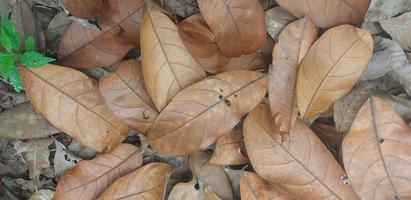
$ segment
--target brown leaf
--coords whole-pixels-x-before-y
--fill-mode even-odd
[[[26,139],[33,138],[41,137],[60,132],[52,125],[42,116],[36,113],[33,107],[30,103],[25,103],[17,106],[9,110],[0,113],[0,138]]]
[[[48,48],[54,49],[58,49],[59,44],[62,38],[62,37],[69,27],[72,22],[69,18],[68,14],[64,11],[61,11],[53,17],[49,24],[48,24],[47,28],[45,32],[46,36],[46,40]]]
[[[261,178],[256,174],[251,172],[244,172],[244,173],[241,177],[240,183],[241,195],[241,199],[244,200],[263,200],[261,199],[268,200],[297,200],[297,198],[295,198],[289,193],[273,185],[270,185],[267,183]]]
[[[99,195],[103,193],[106,188],[118,178],[131,172],[142,165],[142,155],[138,149],[134,146],[129,144],[122,144],[110,153],[102,154],[98,155],[94,160],[81,160],[73,169],[66,171],[57,186],[54,200],[65,200],[96,199]]]
[[[99,23],[103,31],[108,31],[116,27],[121,27],[120,37],[123,37],[134,43],[136,46],[140,46],[140,24],[141,18],[145,4],[143,0],[107,0],[105,4],[104,9],[99,20]]]
[[[411,12],[406,12],[408,13],[405,13],[400,16],[394,18],[390,18],[386,20],[380,22],[382,28],[392,37],[394,41],[400,44],[403,49],[407,51],[411,51],[411,37],[409,33],[411,30],[411,22],[410,24],[411,16]]]
[[[201,191],[198,183],[196,182],[198,181],[193,180],[193,181],[186,183],[179,183],[173,187],[168,198],[168,200],[202,200],[204,199],[204,195],[203,191]]]
[[[328,28],[339,25],[346,24],[358,25],[362,23],[371,1],[372,0],[277,0],[278,4],[296,16],[300,18],[304,16],[304,15],[310,18],[317,27],[324,28]]]
[[[85,0],[87,1],[81,0],[63,0],[64,7],[70,12],[70,14],[80,18],[89,19],[96,19],[97,17],[102,11],[104,3],[103,0]]]
[[[194,177],[200,182],[204,184],[205,188],[207,186],[211,187],[214,192],[223,200],[233,200],[233,194],[231,185],[230,180],[223,167],[221,166],[209,164],[210,154],[200,151],[193,153],[189,155],[189,165]]]
[[[343,170],[334,159],[332,155],[310,129],[303,124],[301,120],[297,120],[288,137],[283,142],[280,134],[274,130],[270,118],[271,114],[268,105],[261,104],[251,111],[244,122],[244,136],[245,144],[250,161],[257,174],[269,182],[278,186],[301,199],[358,199],[354,191],[342,182],[341,178],[344,174]]]
[[[228,57],[235,57],[243,55],[247,55],[255,52],[263,46],[267,33],[264,18],[264,11],[261,4],[258,0],[233,0],[229,1],[221,0],[199,0],[198,2],[200,9],[205,21],[206,21],[214,35],[218,46],[222,54]]]
[[[298,72],[298,68],[308,50],[317,38],[317,32],[315,27],[309,19],[305,18],[300,20],[293,22],[286,26],[279,36],[279,41],[275,46],[273,52],[273,64],[270,68],[269,81],[269,100],[276,127],[278,127],[280,131],[286,134],[293,126],[298,114],[298,110],[296,100],[296,80]]]
[[[127,199],[146,199],[161,200],[163,199],[166,183],[173,169],[174,168],[170,165],[162,163],[150,163],[131,173],[116,180],[98,199],[99,200]]]
[[[102,31],[85,26],[82,25],[76,22],[73,22],[67,31],[63,36],[59,46],[58,57],[63,64],[73,67],[80,68],[88,68],[108,66],[122,59],[129,50],[137,46],[129,42],[129,40],[118,37],[118,35],[121,31],[120,27],[114,27],[105,31]]]
[[[177,93],[189,85],[202,79],[205,77],[205,73],[199,64],[195,60],[188,51],[181,40],[178,34],[176,25],[163,13],[157,4],[150,2],[146,7],[145,11],[142,18],[141,33],[141,45],[143,72],[148,92],[158,110],[161,111],[171,100]]]
[[[133,60],[134,59],[123,62],[115,72],[101,79],[99,83],[99,89],[108,107],[130,127],[142,133],[144,133],[156,118],[158,114],[149,96],[145,85],[140,62]]]
[[[32,68],[20,67],[20,72],[25,88],[26,93],[30,99],[34,107],[43,115],[47,118],[49,122],[81,143],[98,151],[111,150],[121,143],[128,130],[125,124],[113,114],[105,104],[98,90],[96,81],[88,77],[82,73],[73,69],[50,64],[38,68]]]
[[[216,165],[243,165],[248,163],[248,159],[240,152],[240,143],[242,139],[242,131],[234,130],[229,133],[221,137],[217,140],[216,145],[214,151],[210,160],[210,163]]]
[[[56,177],[60,177],[64,172],[64,171],[68,170],[72,168],[82,159],[78,157],[72,153],[61,143],[57,140],[53,138],[56,147],[55,149],[55,153],[53,161],[54,169]]]
[[[411,166],[411,133],[409,129],[388,103],[376,97],[371,97],[363,106],[358,113],[348,134],[344,139],[342,146],[342,151],[344,164],[350,183],[361,199],[411,199],[411,175],[408,170]]]
[[[214,36],[209,27],[200,14],[194,14],[178,24],[179,35],[187,48],[198,62],[198,63],[202,65],[205,70],[211,73],[217,73],[226,71],[243,69],[250,70],[255,70],[265,68],[267,67],[271,60],[271,55],[273,44],[272,40],[267,36],[266,42],[264,44],[258,51],[249,55],[245,55],[237,57],[227,57],[221,54],[217,46]]]
[[[367,65],[372,53],[373,45],[370,33],[364,29],[359,29],[349,25],[343,25],[330,29],[319,38],[310,49],[304,58],[299,70],[297,80],[297,101],[301,116],[305,122],[311,123],[318,115],[327,111],[335,101],[349,92],[352,88],[360,76]]]
[[[340,148],[344,134],[337,131],[337,129],[333,126],[328,125],[326,124],[315,122],[310,127],[317,136],[327,147],[329,151],[333,154],[334,158],[338,161],[340,161]]]
[[[37,29],[36,24],[35,18],[30,6],[27,2],[23,0],[18,0],[20,1],[15,1],[15,2],[11,9],[11,14],[10,18],[11,22],[15,25],[16,29],[20,36],[20,47],[23,48],[24,46],[24,42],[27,37],[31,36],[35,39],[36,43],[36,48],[34,49],[39,49],[40,43],[39,34]]]
[[[394,96],[383,90],[376,90],[373,94],[373,96],[380,98],[390,104],[390,105],[403,120],[404,122],[408,124],[411,120],[411,102],[409,99],[400,97],[401,96]]]
[[[279,6],[278,6],[265,11],[265,20],[268,34],[270,35],[273,40],[277,42],[278,41],[278,37],[281,32],[287,24],[293,21],[297,21],[297,18],[281,7]]]
[[[259,104],[266,93],[266,76],[258,72],[240,70],[236,71],[225,72],[208,78],[190,86],[177,94],[167,107],[161,112],[152,126],[147,133],[150,143],[156,150],[168,155],[180,156],[185,155],[198,150],[206,148],[220,137],[228,133],[240,121],[241,117],[254,107]]]
[[[178,15],[184,18],[192,15],[196,12],[199,12],[199,9],[196,0],[161,0],[161,5],[172,13],[176,15]]]

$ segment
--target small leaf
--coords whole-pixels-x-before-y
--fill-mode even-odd
[[[10,54],[0,54],[0,63],[2,64],[0,68],[0,73],[1,73],[4,80],[7,80],[10,74],[10,68],[12,67],[13,63],[13,56]]]
[[[12,43],[10,36],[9,36],[4,28],[0,28],[0,40],[1,44],[7,52],[11,53],[13,48]]]
[[[37,52],[33,51],[28,51],[21,55],[20,54],[19,60],[26,66],[30,68],[33,68],[40,67],[50,62],[56,60],[53,58],[47,57]]]
[[[19,50],[20,46],[20,40],[18,32],[17,33],[15,25],[11,23],[7,14],[5,14],[2,19],[1,25],[2,23],[2,28],[4,28],[5,32],[9,37],[11,42],[12,49],[17,50]]]
[[[30,36],[26,38],[25,41],[25,51],[30,51],[34,50],[35,46],[35,41],[33,37]]]
[[[11,84],[14,86],[15,90],[19,92],[24,88],[23,85],[20,75],[20,74],[17,68],[13,64],[11,68],[10,69],[10,73],[8,78]]]

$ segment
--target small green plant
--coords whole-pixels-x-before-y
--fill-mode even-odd
[[[31,68],[35,68],[40,67],[50,62],[56,60],[45,56],[35,51],[34,52],[35,44],[34,38],[30,36],[25,39],[24,44],[24,51],[20,49],[21,43],[19,33],[17,32],[15,27],[10,20],[8,13],[2,17],[0,27],[0,43],[6,52],[4,53],[0,52],[0,72],[2,76],[2,80],[14,86],[16,91],[21,91],[23,87],[18,68],[16,67],[18,63],[20,63],[27,67]]]

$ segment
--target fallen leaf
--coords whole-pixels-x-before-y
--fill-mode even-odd
[[[166,183],[173,168],[172,166],[167,164],[161,163],[151,163],[138,169],[131,173],[116,180],[97,200],[127,199],[157,199],[159,200],[163,199],[164,192]]]
[[[212,0],[198,0],[201,13],[214,35],[219,49],[222,55],[229,57],[237,57],[243,55],[247,55],[255,52],[263,46],[267,33],[264,18],[264,11],[261,3],[257,0],[234,0],[230,1]]]
[[[111,150],[120,144],[124,137],[128,133],[128,129],[109,109],[105,104],[98,90],[96,81],[88,77],[82,73],[73,69],[50,64],[38,68],[32,68],[20,67],[20,72],[25,88],[26,93],[29,97],[34,107],[43,115],[47,118],[49,122],[59,129],[66,133],[83,144],[98,151]]]
[[[398,14],[406,12],[410,10],[411,2],[410,0],[393,0],[389,1],[383,0],[372,0],[368,11],[365,17],[366,22],[367,21],[378,22],[398,15]]]
[[[399,67],[390,72],[390,74],[394,80],[398,82],[403,88],[407,93],[409,95],[411,95],[411,64],[407,64]]]
[[[304,125],[301,120],[297,120],[288,137],[283,141],[279,132],[275,131],[270,119],[271,113],[268,105],[261,104],[250,112],[244,123],[244,139],[247,152],[252,165],[257,174],[267,181],[280,187],[301,199],[358,199],[355,193],[350,186],[345,185],[340,178],[344,175],[344,171],[334,159],[332,155],[310,129]]]
[[[401,45],[402,48],[407,51],[411,51],[411,36],[408,34],[411,30],[411,12],[407,12],[398,17],[392,18],[382,21],[380,21],[381,27],[391,36],[394,41]]]
[[[361,199],[407,199],[411,198],[411,174],[406,169],[410,168],[411,154],[411,133],[409,129],[388,103],[376,97],[371,97],[362,107],[356,117],[350,130],[343,141],[342,148],[342,152],[344,164],[350,183]]]
[[[69,16],[63,11],[61,11],[53,17],[53,18],[48,25],[45,34],[46,34],[46,38],[49,48],[56,49],[58,49],[58,46],[61,40],[63,35],[67,30],[72,22],[73,21],[69,20]]]
[[[281,32],[287,24],[293,21],[297,20],[297,18],[295,17],[287,11],[282,8],[282,7],[278,6],[265,11],[265,21],[268,33],[274,41],[278,41],[278,37]]]
[[[305,18],[300,20],[293,22],[286,26],[279,36],[279,42],[274,46],[273,55],[273,64],[270,68],[269,79],[269,100],[271,109],[276,127],[286,135],[293,126],[298,114],[298,110],[296,100],[296,81],[298,72],[298,68],[309,49],[317,38],[317,30],[313,23],[309,19]]]
[[[72,168],[82,159],[78,157],[72,153],[61,143],[57,140],[53,138],[56,147],[55,151],[54,162],[54,168],[56,176],[56,177],[60,177],[64,172],[64,171],[68,170]]]
[[[103,193],[106,188],[117,179],[133,171],[142,165],[142,155],[139,149],[132,145],[128,144],[122,144],[111,152],[112,153],[100,154],[94,159],[89,161],[85,160],[80,161],[75,167],[70,170],[66,171],[58,183],[54,199],[57,200],[66,200],[70,199],[74,200],[87,199],[96,199],[99,195]]]
[[[152,147],[162,153],[169,155],[178,156],[185,155],[198,150],[207,148],[210,144],[214,143],[217,139],[225,134],[229,133],[245,114],[254,107],[259,104],[266,93],[267,89],[265,75],[259,72],[239,70],[226,72],[213,76],[190,86],[178,93],[165,109],[161,112],[147,133],[147,137]]]
[[[29,200],[52,200],[54,195],[54,191],[53,191],[46,189],[42,189],[36,192],[31,196]]]
[[[147,90],[155,105],[160,112],[171,100],[177,93],[189,85],[202,79],[205,77],[205,73],[199,64],[195,60],[185,47],[178,34],[176,25],[163,13],[157,4],[150,2],[146,7],[145,11],[142,18],[141,33],[141,42],[142,62],[144,79],[146,84]]]
[[[300,18],[305,15],[310,18],[317,27],[324,28],[328,28],[344,24],[358,25],[362,23],[365,15],[369,7],[371,0],[305,0],[278,0],[277,3],[284,8],[296,16]]]
[[[180,16],[184,18],[192,15],[197,12],[199,12],[199,8],[196,0],[161,0],[161,5],[171,12],[172,13]]]
[[[78,142],[76,140],[72,140],[72,141],[68,147],[68,149],[71,153],[72,152],[79,157],[83,159],[89,160],[92,159],[96,156],[96,151],[92,149],[82,145]]]
[[[223,167],[221,166],[209,164],[209,161],[211,156],[207,153],[200,151],[193,153],[189,155],[189,165],[194,177],[200,182],[204,183],[205,187],[207,186],[211,187],[218,197],[224,200],[233,200],[233,193],[231,185],[230,180]]]
[[[344,134],[340,132],[338,132],[334,126],[332,126],[325,124],[317,122],[314,122],[310,127],[317,136],[327,147],[337,161],[340,161],[340,148]]]
[[[359,29],[349,25],[342,25],[337,27],[330,29],[319,38],[310,49],[303,60],[298,73],[297,82],[297,102],[299,110],[304,122],[308,123],[312,123],[318,115],[324,113],[331,107],[334,102],[349,92],[356,82],[367,65],[372,53],[372,38],[368,31],[364,29]]]
[[[137,47],[126,39],[118,37],[118,34],[122,31],[119,26],[114,27],[105,31],[84,26],[74,21],[63,36],[60,43],[58,53],[58,59],[65,65],[78,68],[88,68],[108,66],[122,59],[130,49]]]
[[[273,185],[270,185],[267,183],[261,178],[256,174],[251,172],[244,172],[244,173],[241,177],[240,183],[241,195],[241,199],[244,200],[259,200],[263,199],[270,200],[295,200],[298,199],[294,197],[289,193]]]
[[[169,196],[168,200],[203,200],[205,199],[204,195],[204,191],[201,190],[197,181],[194,180],[188,183],[179,183],[173,187]]]
[[[226,172],[229,177],[231,185],[232,186],[234,199],[241,199],[240,188],[240,181],[241,177],[244,172],[244,170],[243,169],[235,170],[237,169],[232,169],[228,167],[224,167],[225,172]],[[244,166],[243,168],[245,168]],[[247,166],[248,168],[248,165]]]
[[[39,38],[38,31],[37,31],[35,18],[30,6],[27,2],[23,0],[19,0],[14,3],[11,9],[11,14],[10,18],[11,22],[15,25],[16,29],[16,30],[20,35],[20,47],[24,47],[24,43],[25,39],[29,36],[31,36],[36,39],[35,40],[36,42],[35,49],[39,49]]]
[[[205,195],[207,200],[222,200],[221,198],[217,196],[217,195],[212,189],[212,188],[207,186],[204,191],[205,191]]]
[[[80,18],[89,19],[95,19],[99,16],[103,9],[104,1],[102,0],[89,0],[85,1],[81,0],[63,0],[63,3],[65,7],[70,13],[70,14]]]
[[[17,106],[9,110],[0,113],[0,138],[26,139],[33,138],[41,137],[61,132],[52,125],[42,116],[36,113],[33,107],[30,103],[25,103]]]
[[[376,90],[372,95],[381,99],[390,104],[390,105],[402,119],[404,122],[408,124],[411,120],[411,100],[407,99],[397,96],[390,95],[389,93],[383,90]]]
[[[5,175],[10,174],[16,177],[26,172],[27,168],[25,164],[20,156],[15,156],[16,151],[15,150],[12,145],[10,141],[6,140],[0,140],[0,176],[4,176]]]
[[[141,64],[135,60],[131,59],[122,63],[116,71],[116,72],[109,75],[101,79],[99,83],[99,89],[108,107],[131,128],[144,134],[147,129],[156,118],[158,114],[148,94],[144,81]]]
[[[234,130],[231,131],[231,132],[223,136],[218,139],[215,146],[214,151],[210,160],[210,164],[219,165],[243,165],[248,163],[248,158],[243,155],[240,151],[240,143],[242,139],[242,131]]]
[[[276,2],[276,0],[259,0],[262,5],[264,9],[265,10],[269,9],[275,6],[279,6],[278,5]]]

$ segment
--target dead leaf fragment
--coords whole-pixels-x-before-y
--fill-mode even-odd
[[[64,172],[65,171],[70,169],[76,165],[82,159],[78,157],[72,153],[61,143],[58,140],[54,139],[55,147],[56,145],[54,160],[54,169],[56,176],[56,177],[60,177]]]
[[[313,23],[309,19],[306,18],[293,22],[286,26],[279,36],[279,41],[275,46],[273,52],[273,64],[270,68],[269,81],[269,98],[271,110],[273,115],[275,124],[279,129],[279,130],[285,134],[292,128],[298,114],[298,110],[296,100],[296,80],[300,64],[311,46],[317,38],[317,32]]]
[[[143,73],[148,92],[154,103],[158,111],[161,111],[171,100],[177,93],[189,85],[202,79],[205,77],[205,72],[188,51],[181,40],[178,34],[176,25],[161,10],[158,4],[151,2],[146,6],[142,19],[141,32],[141,46]]]
[[[116,180],[98,199],[99,200],[127,199],[145,199],[162,200],[166,184],[173,168],[172,166],[167,164],[161,163],[150,163],[131,173]]]
[[[54,191],[43,189],[42,189],[38,191],[31,196],[29,200],[52,200],[54,195]]]
[[[73,15],[80,18],[89,19],[96,19],[97,17],[102,11],[104,3],[103,0],[85,0],[87,1],[81,0],[63,0],[63,3],[66,9]]]
[[[47,118],[49,122],[81,143],[98,151],[111,150],[120,144],[128,130],[125,124],[113,114],[105,104],[98,90],[96,81],[88,77],[82,73],[73,69],[50,64],[38,68],[32,68],[20,67],[20,72],[25,88],[26,93],[30,99],[34,107],[43,115]]]
[[[301,199],[323,199],[327,198],[334,199],[358,199],[355,193],[350,186],[344,185],[340,178],[344,175],[344,171],[334,159],[332,155],[310,129],[304,125],[301,120],[297,120],[288,137],[283,141],[280,134],[274,130],[270,118],[271,114],[268,105],[261,104],[250,112],[244,123],[244,136],[245,144],[250,161],[257,174],[269,182],[278,186]]]
[[[297,20],[297,18],[281,7],[279,6],[278,6],[265,11],[265,21],[268,33],[274,41],[278,42],[278,37],[281,32],[287,24],[293,21]]]
[[[148,130],[147,137],[153,147],[160,152],[169,155],[178,156],[185,155],[198,150],[206,148],[220,137],[232,130],[236,124],[240,121],[241,117],[254,107],[259,104],[266,93],[267,87],[267,81],[264,74],[252,71],[239,70],[226,72],[213,76],[190,86],[178,93],[165,109],[161,112],[150,129]]]
[[[411,2],[410,0],[393,0],[389,1],[383,0],[372,0],[368,11],[365,17],[365,21],[378,22],[398,15],[398,14],[406,12],[410,10]]]
[[[179,183],[173,187],[168,198],[168,200],[205,200],[204,193],[204,192],[200,190],[199,183],[198,185],[197,181],[194,180],[188,183]]]
[[[99,89],[108,107],[131,128],[144,134],[147,129],[157,117],[157,111],[148,94],[144,81],[141,64],[135,60],[130,60],[123,62],[115,72],[101,79],[99,83]]]
[[[39,38],[39,34],[37,30],[35,18],[30,6],[26,1],[22,0],[18,0],[12,5],[10,18],[11,22],[15,25],[16,29],[16,30],[20,35],[20,47],[24,47],[24,42],[27,37],[31,36],[35,39],[36,43],[36,48],[34,49],[39,49],[40,40]]]
[[[54,200],[68,200],[91,199],[96,199],[99,195],[103,193],[106,188],[118,178],[131,172],[142,165],[142,155],[139,149],[132,145],[128,144],[122,144],[111,152],[112,153],[100,154],[94,159],[89,161],[85,160],[80,161],[75,167],[65,172],[57,186]]]
[[[198,2],[201,13],[214,35],[219,49],[222,55],[229,57],[237,57],[243,55],[247,55],[255,52],[263,46],[267,33],[264,18],[264,11],[261,3],[257,0],[234,0],[230,1],[214,0],[199,0]]]
[[[210,160],[210,163],[216,165],[241,165],[246,164],[248,163],[248,159],[240,152],[240,143],[242,139],[242,131],[234,130],[231,131],[231,132],[221,137],[217,140],[216,145],[214,149],[214,151]]]
[[[410,33],[411,29],[411,12],[407,12],[397,17],[388,19],[380,22],[381,25],[384,30],[385,31],[391,36],[394,41],[401,45],[402,48],[407,51],[411,51],[411,37],[409,33]]]
[[[336,128],[332,126],[326,124],[315,122],[310,127],[317,136],[327,147],[329,151],[333,154],[334,158],[338,161],[340,161],[340,148],[344,134],[340,132],[338,132]]]
[[[409,129],[388,103],[376,97],[371,97],[362,107],[356,117],[350,130],[344,140],[342,146],[342,153],[345,167],[350,183],[361,199],[407,199],[411,198],[411,175],[406,169],[410,169],[411,153],[411,133]]]
[[[57,49],[62,37],[69,27],[72,22],[73,21],[69,20],[69,16],[63,11],[61,11],[61,12],[55,15],[48,25],[45,33],[46,35],[46,40],[48,44],[49,48],[56,49]]]
[[[161,0],[161,5],[171,12],[172,13],[180,16],[184,18],[192,15],[197,12],[199,12],[199,8],[196,0]]]
[[[327,111],[334,102],[349,92],[352,88],[366,67],[371,56],[373,47],[371,35],[367,30],[356,28],[350,25],[343,25],[330,29],[319,38],[310,49],[304,58],[300,67],[297,79],[297,101],[300,112],[304,122],[308,123],[312,123],[318,115]]]

